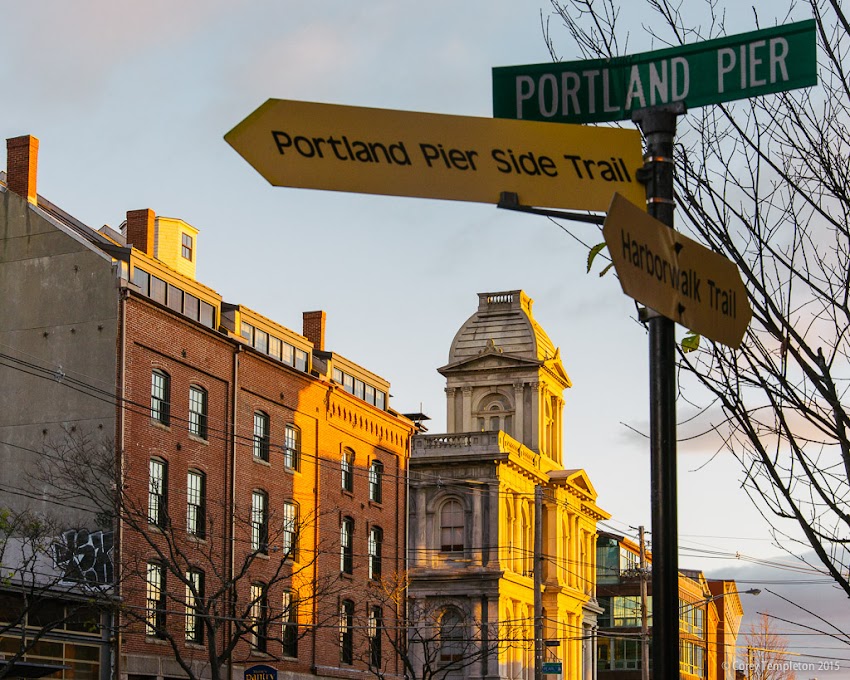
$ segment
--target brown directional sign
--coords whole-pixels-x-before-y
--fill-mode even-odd
[[[604,223],[603,234],[623,290],[630,297],[703,336],[734,348],[739,346],[752,315],[747,295],[736,266],[732,261],[675,231],[649,215],[619,194],[615,194]]]

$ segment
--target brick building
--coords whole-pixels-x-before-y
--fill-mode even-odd
[[[268,666],[287,677],[361,677],[377,672],[392,677],[404,673],[385,636],[394,634],[401,604],[383,597],[382,581],[404,571],[406,476],[413,424],[389,406],[389,382],[324,346],[325,314],[306,311],[300,334],[242,305],[226,303],[216,291],[195,280],[199,231],[181,220],[158,216],[151,210],[130,210],[121,229],[91,229],[36,193],[37,139],[26,137],[10,140],[6,184],[0,188],[0,297],[5,301],[0,320],[0,381],[9,387],[0,397],[0,464],[17,472],[0,487],[0,506],[50,515],[64,532],[108,535],[109,547],[100,552],[114,570],[94,584],[63,575],[68,587],[49,584],[50,597],[65,601],[72,591],[98,603],[96,668],[65,668],[62,677],[138,680],[188,677],[240,679],[251,666]],[[8,641],[0,654],[34,634],[35,625],[26,618],[0,631]],[[81,544],[67,547],[77,566],[83,561]],[[66,665],[74,650],[48,659]],[[31,648],[18,661],[37,657]],[[32,488],[24,497],[9,490]]]

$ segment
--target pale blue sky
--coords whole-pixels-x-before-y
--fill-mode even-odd
[[[541,10],[548,16],[548,3],[511,0],[418,3],[378,0],[363,3],[270,1],[168,0],[128,3],[105,0],[35,0],[4,5],[0,31],[4,138],[30,133],[41,139],[38,192],[93,227],[120,225],[128,209],[150,208],[160,215],[182,218],[200,230],[198,278],[224,295],[300,332],[302,311],[322,309],[328,313],[327,346],[391,380],[394,408],[430,414],[433,433],[445,427],[444,382],[435,369],[445,363],[454,332],[476,308],[478,292],[522,288],[535,300],[534,313],[560,351],[574,386],[566,395],[565,428],[566,467],[585,467],[599,493],[599,504],[614,514],[610,527],[628,533],[628,526],[650,525],[648,443],[633,431],[645,431],[647,418],[647,341],[632,301],[623,295],[615,278],[585,274],[586,250],[546,218],[505,212],[486,205],[272,188],[222,140],[223,135],[269,97],[475,116],[491,116],[490,67],[549,61],[541,30]],[[717,560],[704,550],[775,558],[765,524],[739,487],[740,471],[728,454],[690,445],[679,456],[680,545],[697,549],[684,551],[680,565],[731,574],[740,562]],[[656,48],[634,20],[628,51]],[[589,244],[602,240],[595,226],[566,225]],[[565,59],[578,58],[563,30],[553,31]],[[735,33],[757,28],[749,9],[735,19]],[[795,600],[802,588],[779,583],[771,588]],[[769,610],[774,605],[762,594],[759,610]],[[770,578],[789,579],[791,572],[779,571]]]

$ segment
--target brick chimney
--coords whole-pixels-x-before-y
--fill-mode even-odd
[[[127,244],[130,245],[147,254],[153,257],[154,251],[155,220],[156,218],[154,211],[149,209],[127,211],[125,236]]]
[[[14,192],[34,204],[37,202],[37,193],[36,189],[39,140],[32,136],[27,135],[18,137],[7,139],[7,187]]]
[[[319,351],[324,351],[326,313],[323,311],[311,311],[307,312],[303,312],[303,334],[307,339],[313,343],[315,349]]]

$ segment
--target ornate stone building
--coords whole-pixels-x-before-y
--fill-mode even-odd
[[[595,674],[594,630],[599,609],[595,596],[596,522],[610,516],[596,505],[597,494],[584,470],[563,467],[563,393],[571,384],[556,347],[532,315],[532,301],[522,290],[479,294],[478,310],[463,324],[452,341],[448,364],[438,370],[447,380],[447,433],[415,436],[410,464],[409,525],[409,590],[412,616],[420,623],[411,645],[414,668],[448,667],[453,677],[530,680],[534,671],[534,566],[535,488],[543,488],[542,549],[539,558],[543,588],[544,660],[563,662],[563,680],[592,680]]]

